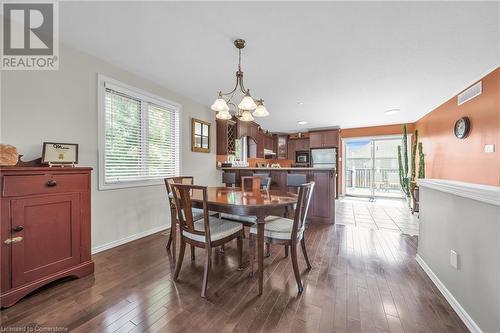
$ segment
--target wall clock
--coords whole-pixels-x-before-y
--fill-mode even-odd
[[[462,139],[466,138],[468,136],[470,129],[470,121],[468,117],[462,117],[456,121],[454,128],[454,133],[457,138]]]

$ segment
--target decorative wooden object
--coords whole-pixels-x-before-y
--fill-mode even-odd
[[[1,243],[1,293],[0,300],[2,308],[11,306],[29,293],[50,282],[69,276],[81,277],[93,273],[95,264],[91,261],[90,185],[91,168],[78,167],[74,168],[23,167],[0,167],[1,211],[0,237]]]
[[[0,144],[0,166],[15,166],[18,160],[18,155],[16,147],[9,145]]]
[[[210,129],[211,123],[193,118],[192,119],[192,141],[191,150],[195,152],[210,153]]]

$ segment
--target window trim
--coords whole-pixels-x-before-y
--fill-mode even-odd
[[[179,126],[179,170],[182,175],[183,127],[183,112],[182,105],[121,82],[114,79],[98,73],[97,76],[97,88],[98,132],[97,144],[98,146],[98,191],[128,188],[164,185],[163,179],[157,179],[119,182],[115,183],[106,183],[105,180],[105,92],[106,84],[108,88],[115,88],[135,98],[161,106],[175,109],[178,114]]]

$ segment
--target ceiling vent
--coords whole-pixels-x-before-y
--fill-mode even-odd
[[[482,81],[479,81],[479,82],[470,87],[461,93],[457,96],[457,104],[460,105],[482,94]]]

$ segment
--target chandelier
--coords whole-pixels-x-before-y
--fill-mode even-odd
[[[227,93],[222,93],[220,90],[218,97],[211,107],[211,109],[217,112],[216,118],[224,120],[232,119],[230,112],[230,106],[235,112],[235,116],[242,121],[253,121],[255,117],[264,117],[269,115],[269,113],[265,107],[263,99],[254,100],[250,94],[250,90],[245,88],[243,81],[243,73],[241,70],[241,51],[245,46],[245,41],[242,39],[235,39],[234,44],[238,50],[238,54],[239,60],[238,65],[238,69],[236,73],[236,83],[234,89]],[[237,92],[241,92],[243,96],[239,104],[236,106],[233,100]]]

